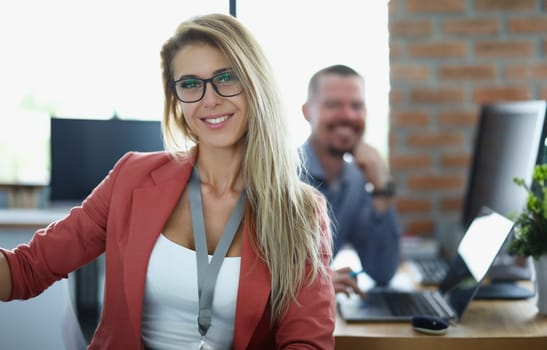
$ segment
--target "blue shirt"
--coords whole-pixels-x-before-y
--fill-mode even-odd
[[[400,228],[395,210],[393,206],[383,213],[378,213],[374,210],[372,197],[365,190],[366,179],[360,169],[352,162],[345,162],[339,176],[331,184],[326,183],[324,171],[308,139],[302,146],[300,150],[306,170],[302,175],[302,179],[319,190],[327,198],[333,229],[334,256],[344,244],[350,244],[357,252],[363,268],[372,279],[379,285],[387,285],[395,273],[400,261]]]

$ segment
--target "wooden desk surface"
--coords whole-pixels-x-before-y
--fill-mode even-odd
[[[347,323],[337,314],[335,333],[336,339],[336,349],[362,349],[373,350],[396,349],[418,349],[422,350],[437,349],[449,350],[454,349],[470,350],[475,349],[485,350],[496,349],[518,349],[522,350],[547,349],[547,316],[538,315],[535,303],[535,298],[524,300],[509,301],[503,300],[473,300],[460,321],[456,324],[451,324],[446,334],[438,336],[422,334],[414,331],[409,323],[404,322],[384,323],[367,322],[359,323]]]
[[[51,208],[49,209],[0,209],[0,229],[36,229],[44,227],[50,223],[64,217],[69,212],[69,208]]]

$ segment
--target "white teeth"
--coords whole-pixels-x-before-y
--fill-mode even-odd
[[[204,120],[206,122],[212,124],[217,124],[221,123],[227,119],[228,119],[228,116],[220,116],[222,117],[212,118],[208,118]]]

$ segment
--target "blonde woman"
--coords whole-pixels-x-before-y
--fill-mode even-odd
[[[0,300],[23,299],[37,295],[55,281],[106,251],[104,302],[101,319],[88,349],[178,349],[182,348],[225,349],[333,349],[334,292],[329,264],[331,256],[330,232],[324,201],[313,189],[299,180],[297,158],[287,139],[286,127],[269,66],[259,46],[248,31],[235,19],[226,15],[206,15],[183,22],[163,47],[161,53],[165,99],[163,130],[166,152],[125,154],[103,181],[80,206],[72,209],[67,217],[39,231],[29,244],[0,254]]]

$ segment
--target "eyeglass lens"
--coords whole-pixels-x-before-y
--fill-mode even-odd
[[[179,99],[183,102],[196,102],[202,99],[205,93],[207,82],[211,82],[212,85],[217,94],[223,97],[230,97],[235,96],[241,93],[243,89],[240,81],[233,71],[225,71],[220,73],[209,79],[202,79],[195,77],[185,78],[175,81],[175,91]]]

